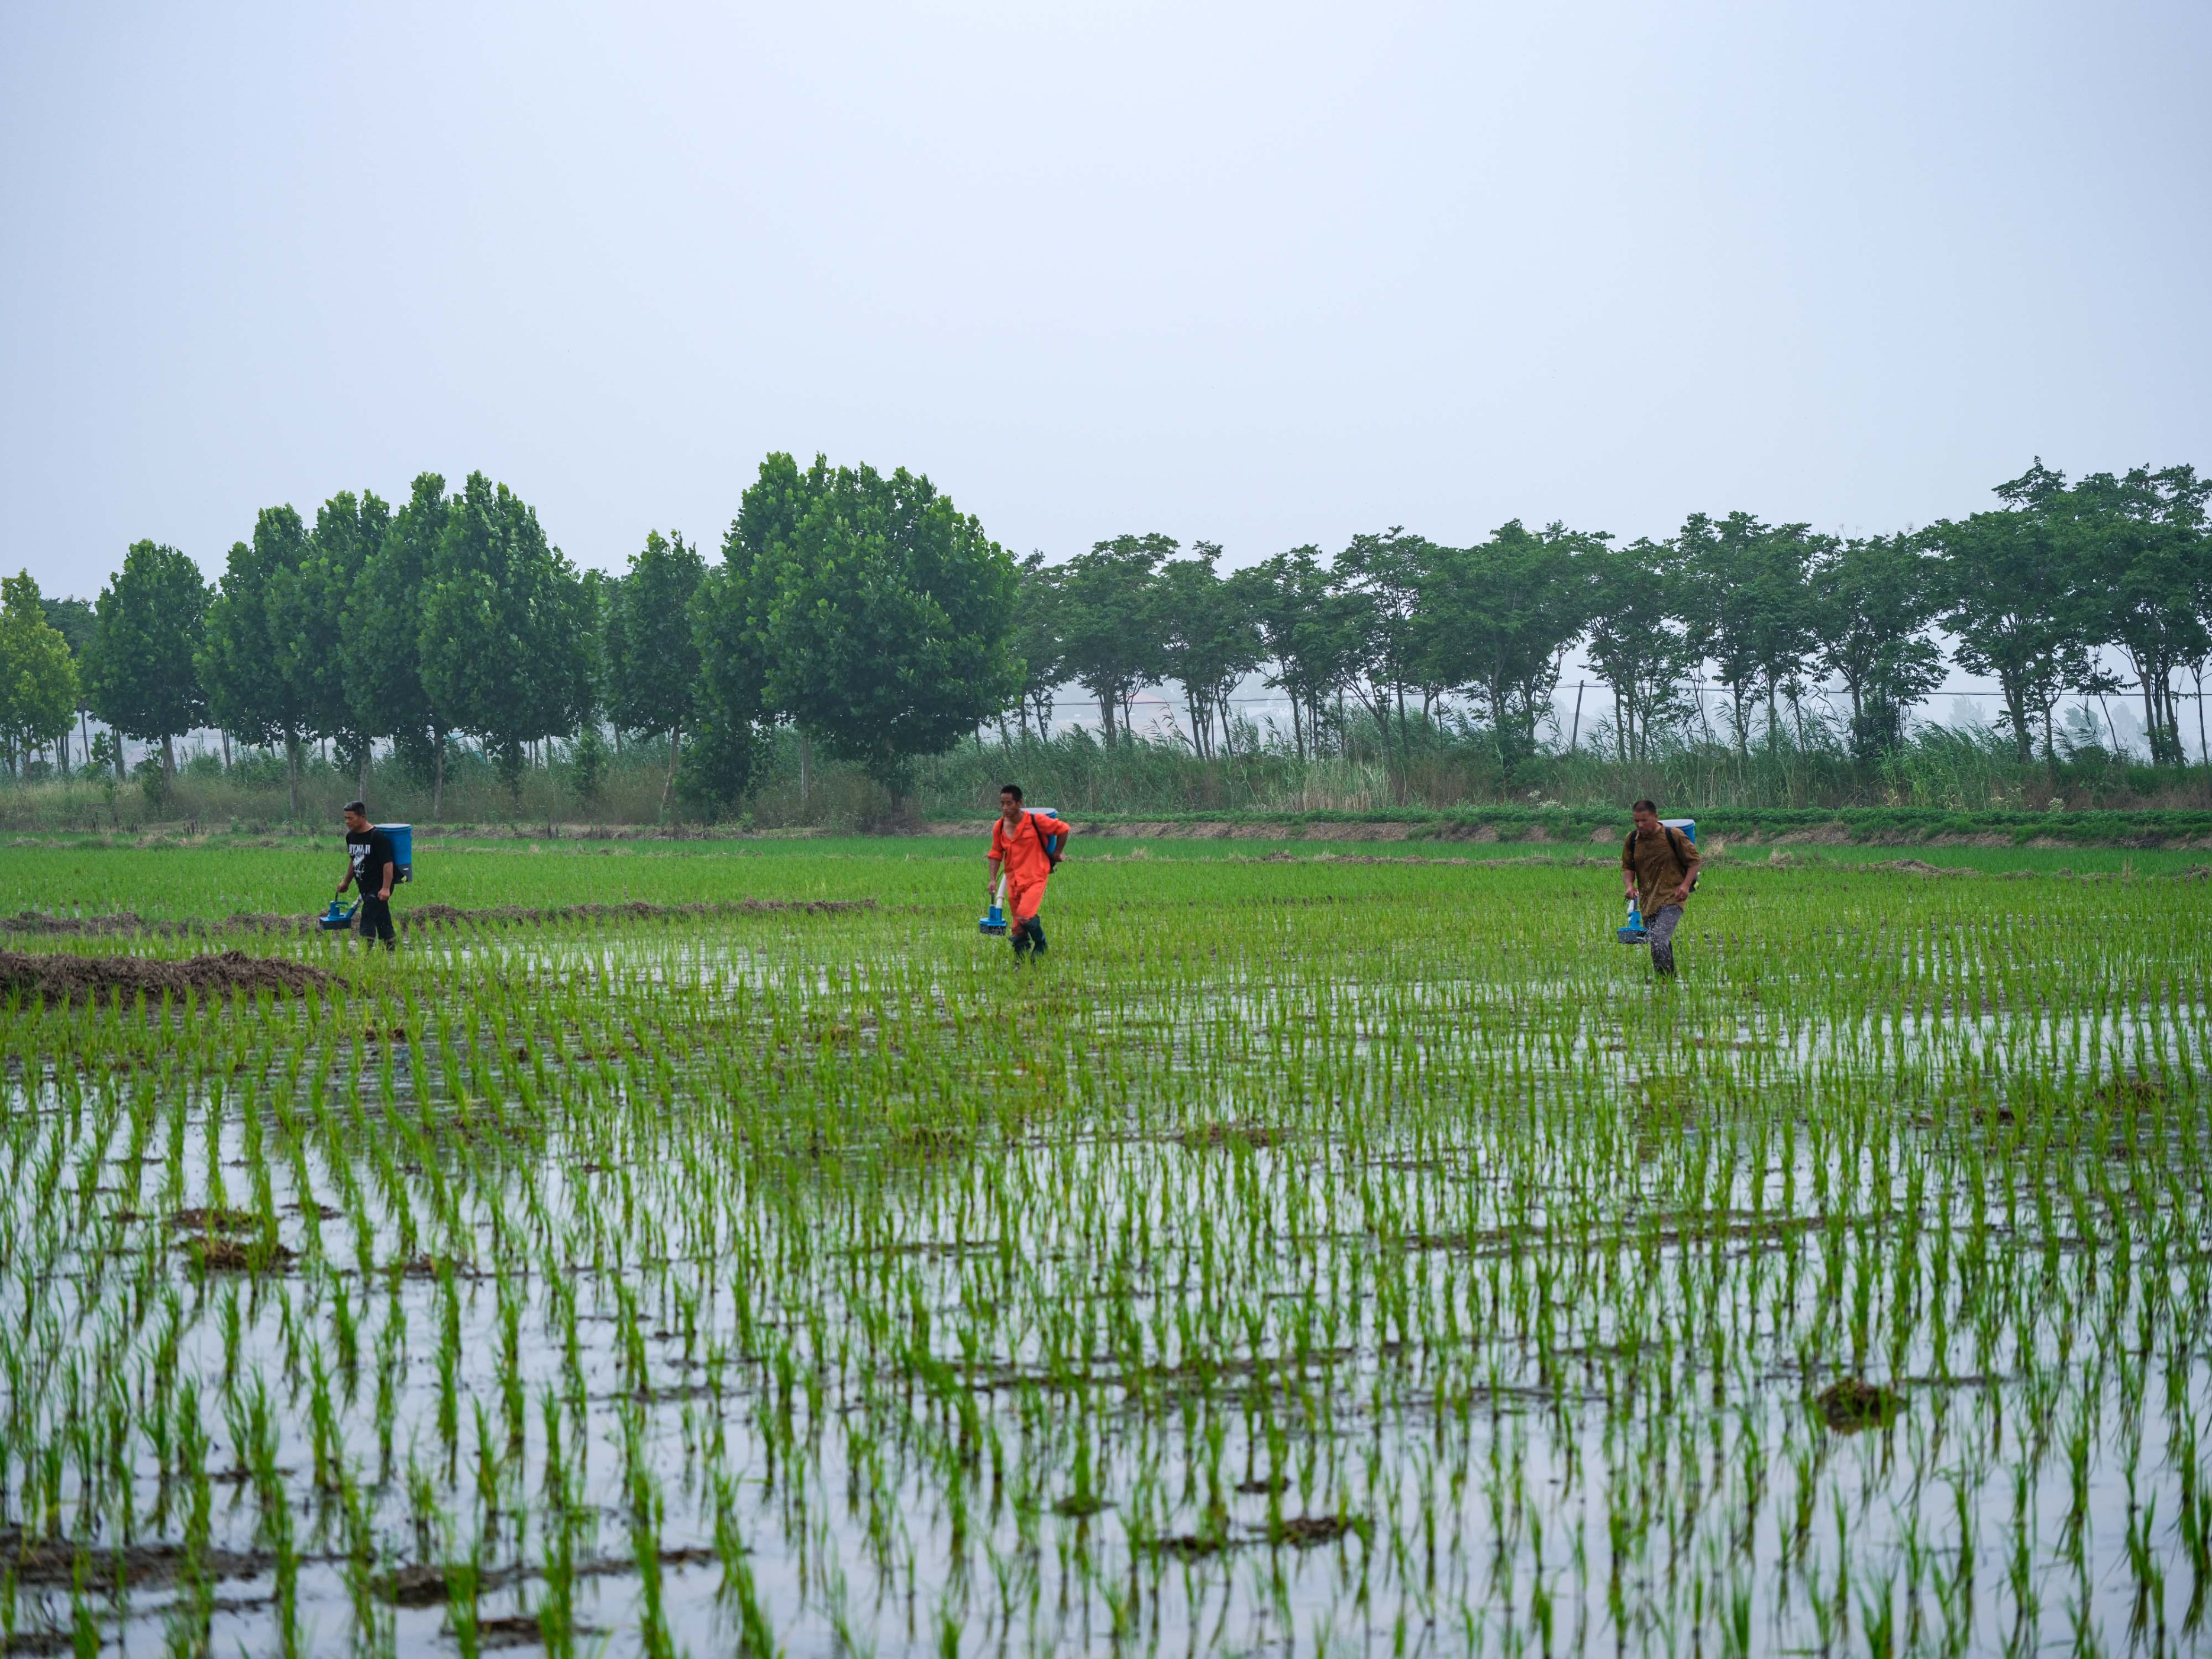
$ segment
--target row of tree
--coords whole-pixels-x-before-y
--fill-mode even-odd
[[[1255,673],[1287,700],[1301,755],[1342,726],[1348,703],[1405,751],[1416,722],[1452,699],[1486,727],[1503,769],[1535,751],[1568,656],[1577,646],[1613,700],[1607,740],[1623,761],[1644,760],[1659,733],[1711,719],[1694,687],[1709,667],[1737,748],[1779,736],[1816,686],[1842,687],[1854,746],[1870,756],[1901,740],[1909,713],[1942,678],[1942,629],[1964,669],[1995,678],[2021,762],[2054,755],[2053,713],[2064,695],[2137,691],[2154,762],[2184,759],[2176,675],[2202,674],[2212,653],[2212,483],[2185,465],[2067,480],[2038,462],[1986,512],[1896,535],[1846,538],[1740,514],[1692,516],[1673,538],[1620,544],[1605,534],[1510,523],[1474,546],[1451,547],[1399,529],[1358,537],[1332,558],[1309,545],[1228,572],[1214,544],[1120,536],[1060,564],[1012,558],[923,477],[765,459],[714,561],[679,536],[653,533],[620,574],[578,571],[514,493],[474,473],[457,493],[426,472],[396,510],[369,492],[334,495],[308,524],[291,506],[264,508],[212,589],[185,554],[141,541],[94,605],[42,603],[26,576],[0,586],[0,735],[14,755],[53,738],[82,708],[173,760],[173,738],[208,725],[285,754],[295,811],[302,745],[327,740],[364,770],[374,744],[386,739],[438,789],[449,742],[468,736],[515,782],[535,744],[565,737],[590,761],[604,725],[668,739],[664,802],[680,787],[707,809],[732,803],[750,785],[766,728],[785,721],[899,793],[914,763],[994,720],[1048,730],[1060,687],[1082,686],[1109,740],[1128,729],[1143,687],[1176,687],[1200,754],[1234,747],[1233,693]],[[2129,663],[2131,682],[2105,666],[2111,650]]]
[[[652,535],[620,577],[578,570],[547,538],[531,506],[479,472],[451,495],[439,474],[423,473],[396,511],[372,492],[334,495],[309,523],[290,505],[264,509],[212,588],[185,553],[149,541],[135,544],[94,605],[81,652],[46,621],[27,575],[9,585],[0,666],[8,732],[25,748],[55,740],[82,702],[115,731],[160,747],[164,776],[174,771],[174,738],[204,726],[284,753],[295,814],[303,747],[328,740],[364,775],[374,744],[386,739],[440,791],[449,741],[471,737],[514,783],[533,745],[557,737],[596,745],[602,723],[670,737],[671,788],[689,734],[689,787],[710,806],[734,800],[750,784],[766,726],[793,720],[896,789],[913,757],[940,751],[1008,703],[1019,683],[1009,646],[1018,577],[1012,560],[923,477],[796,462],[780,453],[765,460],[713,568],[679,537]],[[11,646],[16,619],[46,656]],[[40,687],[16,717],[18,679]]]
[[[1818,685],[1841,687],[1855,749],[1869,757],[1901,741],[1910,710],[1941,683],[1946,669],[1936,632],[1948,633],[1960,666],[1996,679],[2021,762],[2052,753],[2052,713],[2064,695],[2138,691],[2154,763],[2184,758],[2175,676],[2204,670],[2212,646],[2212,540],[2204,524],[2209,481],[2185,466],[2092,476],[2072,486],[2040,463],[1998,490],[2001,507],[1899,534],[1850,538],[1747,515],[1692,515],[1673,538],[1620,544],[1605,534],[1509,523],[1474,546],[1448,547],[1401,530],[1357,537],[1331,561],[1310,545],[1224,574],[1217,545],[1125,535],[1054,567],[1036,556],[1024,563],[1018,652],[1025,666],[1021,722],[1049,720],[1055,689],[1073,681],[1093,698],[1104,732],[1126,726],[1142,686],[1176,687],[1198,750],[1213,753],[1232,743],[1231,692],[1254,672],[1287,699],[1300,752],[1347,696],[1384,732],[1401,734],[1448,696],[1468,703],[1507,767],[1534,751],[1569,654],[1577,647],[1613,701],[1609,739],[1621,760],[1643,760],[1657,732],[1710,719],[1693,688],[1705,668],[1725,696],[1726,735],[1745,751],[1759,732],[1778,736]],[[2103,666],[2106,647],[2118,651],[2135,672],[2130,683]]]

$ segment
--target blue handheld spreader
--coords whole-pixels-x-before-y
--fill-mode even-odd
[[[325,931],[337,931],[349,927],[354,917],[355,907],[347,905],[341,898],[333,897],[328,909],[318,920],[319,926]]]

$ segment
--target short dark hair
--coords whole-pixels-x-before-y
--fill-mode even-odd
[[[357,813],[366,817],[367,810],[365,802],[359,799],[349,801],[342,810],[346,813]]]
[[[1636,800],[1632,805],[1632,811],[1649,811],[1656,814],[1658,810],[1655,802],[1648,798]]]
[[[1018,804],[1024,799],[1023,789],[1019,785],[1009,782],[1001,785],[1000,792],[1002,795],[1011,793]]]

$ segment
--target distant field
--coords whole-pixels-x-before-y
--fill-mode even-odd
[[[0,1182],[0,1473],[10,1650],[742,1653],[1906,1653],[2201,1646],[2212,1540],[2212,883],[2174,878],[2186,855],[1828,848],[1716,860],[1682,932],[1678,986],[1622,945],[1610,849],[1528,849],[1541,863],[1457,864],[1516,848],[1079,841],[1047,904],[1052,954],[1029,969],[977,933],[982,848],[969,840],[425,843],[398,910],[505,911],[416,929],[396,957],[266,925],[193,939],[161,924],[320,909],[341,869],[338,846],[13,846],[0,854],[0,909],[49,913],[1,937]],[[789,908],[546,916],[563,906],[744,902]],[[148,930],[41,933],[78,909],[140,915]],[[2041,879],[1868,868],[1907,856]],[[122,1005],[62,995],[120,979]]]

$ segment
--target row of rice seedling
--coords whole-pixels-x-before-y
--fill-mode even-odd
[[[951,905],[449,924],[361,962],[310,936],[257,947],[342,972],[301,992],[8,1005],[0,1140],[0,1639],[154,1650],[945,1651],[1899,1652],[2201,1647],[2212,1556],[2205,888],[2169,880],[2017,884],[1732,870],[1705,883],[1670,988],[1611,943],[1608,893],[1576,871],[1117,862],[1059,890],[1052,958],[1018,971]],[[195,940],[156,934],[43,939],[41,949],[181,956]]]

